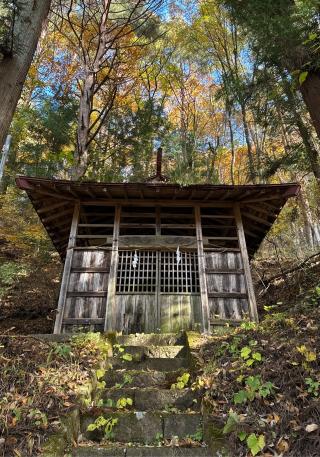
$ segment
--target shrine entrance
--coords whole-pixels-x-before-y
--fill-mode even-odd
[[[201,324],[201,307],[198,262],[197,250],[181,250],[178,246],[176,249],[166,250],[120,250],[117,271],[116,298],[118,314],[116,327],[125,333],[134,333],[173,332],[183,329],[187,330]]]

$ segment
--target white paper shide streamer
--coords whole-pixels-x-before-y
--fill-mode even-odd
[[[178,245],[176,253],[176,260],[178,265],[179,265],[182,259],[181,254],[179,247]]]
[[[138,264],[139,258],[137,254],[137,251],[135,251],[134,256],[132,262],[132,266],[135,270]]]

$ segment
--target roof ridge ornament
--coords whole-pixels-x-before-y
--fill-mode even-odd
[[[153,182],[157,183],[162,182],[168,182],[169,178],[166,176],[162,174],[162,155],[163,151],[161,147],[160,146],[157,150],[156,170],[156,174],[149,177],[146,181],[147,182]]]

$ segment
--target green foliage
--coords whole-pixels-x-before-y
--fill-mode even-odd
[[[246,441],[247,445],[253,456],[257,454],[261,451],[262,451],[266,444],[265,443],[265,438],[262,434],[258,436],[254,433],[252,433],[247,437]]]
[[[72,352],[72,348],[69,344],[59,343],[53,343],[53,347],[51,351],[50,352],[55,355],[62,358],[63,359],[67,360],[71,358],[73,354]]]
[[[124,409],[128,407],[133,405],[133,400],[130,398],[122,397],[118,399],[116,403],[116,407],[119,409]]]
[[[158,432],[159,433],[156,433],[154,440],[155,444],[159,446],[162,444],[163,440],[163,434]]]
[[[46,414],[38,409],[31,409],[29,413],[28,414],[28,418],[34,420],[35,425],[40,426],[44,428],[47,428],[48,426],[48,418]]]
[[[121,358],[125,361],[132,361],[133,359],[133,358],[131,354],[126,353],[122,355]]]
[[[273,383],[269,382],[261,383],[261,376],[250,376],[245,379],[245,388],[235,393],[233,397],[234,404],[243,404],[248,401],[252,402],[255,398],[265,398],[273,394],[274,387]]]
[[[199,427],[198,427],[196,432],[194,434],[186,436],[189,438],[194,441],[198,442],[202,442],[203,440],[203,430],[201,426]]]
[[[313,380],[313,379],[309,377],[305,379],[305,383],[307,386],[307,391],[313,395],[314,397],[318,397],[319,395],[320,382],[318,381]]]
[[[94,352],[99,354],[100,360],[106,360],[109,355],[111,350],[111,346],[107,338],[106,338],[99,332],[88,332],[84,333],[78,333],[72,337],[72,346],[74,346],[83,352],[83,354],[90,353]]]
[[[171,389],[175,389],[180,390],[184,389],[188,384],[190,379],[190,374],[188,373],[183,373],[181,376],[177,377],[177,382],[172,384],[171,387]]]
[[[27,265],[14,262],[15,261],[9,261],[3,263],[0,267],[0,297],[6,293],[15,282],[19,280],[19,278],[27,276]]]
[[[261,353],[257,352],[253,352],[251,348],[247,346],[246,346],[241,349],[240,356],[244,359],[247,366],[251,366],[256,362],[260,362],[262,361],[262,357]]]
[[[123,379],[122,383],[116,383],[115,387],[118,388],[122,388],[126,385],[130,384],[134,381],[133,380],[132,376],[124,372]]]
[[[229,413],[227,421],[223,429],[223,434],[228,434],[232,432],[237,429],[237,427],[241,421],[241,419],[239,415],[235,412],[232,410],[230,410]]]
[[[11,0],[1,0],[0,9],[0,62],[2,57],[11,57],[15,49],[13,37],[13,31],[15,16],[17,12],[17,5],[15,1]]]
[[[113,417],[106,418],[102,416],[99,416],[94,422],[88,425],[87,430],[88,431],[102,430],[103,428],[105,440],[106,439],[112,439],[113,437],[113,430],[115,426],[116,426],[118,422],[118,418],[111,418]]]

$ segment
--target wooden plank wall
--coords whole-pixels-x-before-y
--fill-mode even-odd
[[[134,333],[153,333],[157,332],[158,325],[157,318],[157,305],[156,294],[123,294],[119,295],[116,295],[116,326],[114,330],[127,334]]]
[[[159,294],[159,300],[160,322],[158,321],[157,304],[157,299],[156,294],[121,294],[116,296],[116,307],[117,311],[116,318],[116,327],[114,330],[127,334],[132,333],[153,333],[161,331],[163,333],[177,332],[182,330],[201,329],[201,304],[200,295],[180,294]]]
[[[207,287],[209,300],[210,320],[217,319],[229,319],[240,320],[248,316],[248,300],[244,273],[243,264],[240,252],[234,251],[225,252],[217,251],[206,252],[206,269]]]
[[[162,333],[166,333],[177,332],[183,330],[197,330],[201,329],[202,324],[201,301],[200,295],[180,294],[169,295],[165,294],[160,294],[159,298],[160,312],[160,328]]]
[[[75,248],[73,256],[64,312],[62,323],[62,332],[89,331],[102,331],[104,326],[105,312],[110,267],[111,251],[97,248],[98,249],[79,249]]]

